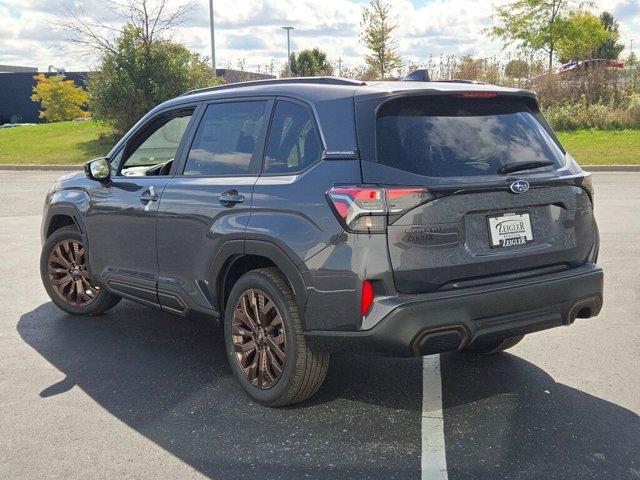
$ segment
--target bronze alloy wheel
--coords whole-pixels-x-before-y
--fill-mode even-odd
[[[286,335],[282,317],[275,304],[262,290],[251,289],[244,292],[236,303],[232,323],[232,338],[235,357],[247,378],[253,385],[261,389],[267,389],[273,387],[282,376],[286,359]]]
[[[85,306],[91,303],[98,294],[98,288],[92,285],[87,275],[85,248],[81,242],[76,240],[64,240],[56,244],[49,255],[47,265],[49,278],[56,293],[66,302],[74,306]]]

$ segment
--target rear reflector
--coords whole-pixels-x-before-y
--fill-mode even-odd
[[[365,317],[368,313],[373,303],[374,293],[371,281],[365,280],[362,285],[361,310],[361,316]]]
[[[432,194],[424,187],[389,187],[385,188],[376,186],[358,185],[354,186],[334,186],[327,192],[327,196],[337,216],[348,230],[356,232],[367,232],[371,233],[382,232],[386,231],[387,215],[396,215],[404,213],[433,198]]]

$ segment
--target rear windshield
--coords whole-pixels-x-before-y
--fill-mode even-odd
[[[501,166],[518,162],[552,161],[552,166],[534,170],[536,172],[557,168],[563,164],[564,154],[523,102],[511,100],[500,100],[495,98],[467,99],[448,96],[432,96],[428,97],[408,97],[387,102],[379,109],[376,124],[376,137],[377,161],[382,164],[416,174],[434,177],[496,175]]]

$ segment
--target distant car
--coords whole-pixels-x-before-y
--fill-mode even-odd
[[[623,61],[604,59],[590,59],[586,60],[580,61],[575,60],[564,64],[559,68],[558,73],[565,74],[574,73],[572,74],[583,73],[589,70],[598,68],[611,70],[612,69],[624,69],[625,65]]]
[[[357,352],[399,356],[419,356],[454,350],[495,353],[515,345],[526,334],[597,315],[602,306],[603,272],[597,264],[599,238],[593,211],[593,190],[590,178],[565,151],[543,117],[531,92],[470,83],[409,81],[367,83],[335,78],[310,78],[249,82],[194,91],[159,105],[138,122],[106,157],[88,162],[85,171],[56,181],[46,197],[42,228],[41,278],[53,302],[70,314],[95,315],[110,309],[123,297],[182,316],[199,311],[222,321],[230,366],[242,387],[254,401],[275,407],[301,401],[316,393],[326,375],[330,352]]]

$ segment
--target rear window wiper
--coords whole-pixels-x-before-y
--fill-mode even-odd
[[[531,161],[529,162],[515,162],[503,165],[498,170],[498,174],[506,174],[515,172],[520,171],[540,168],[548,166],[554,165],[554,162],[550,161]]]

